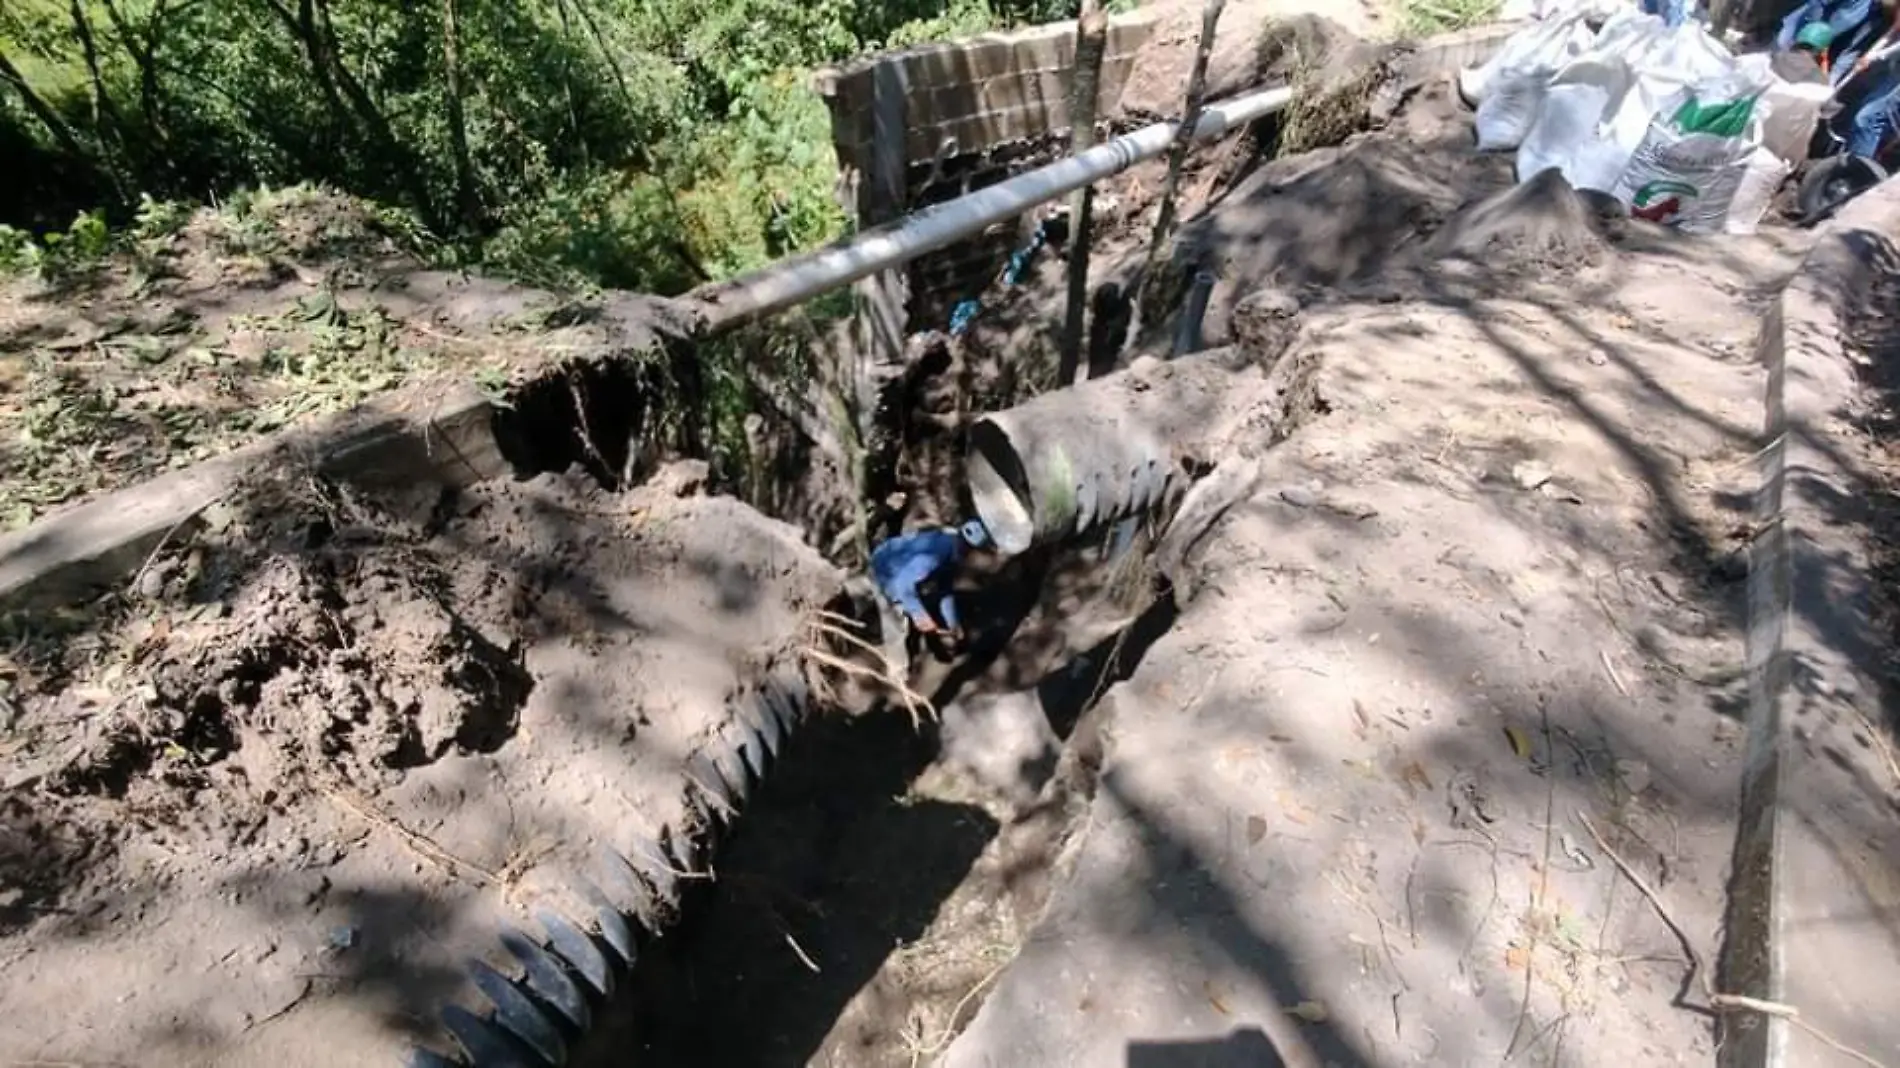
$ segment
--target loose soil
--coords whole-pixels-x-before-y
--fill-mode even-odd
[[[1858,401],[1857,421],[1865,437],[1840,443],[1858,452],[1873,483],[1865,499],[1871,515],[1869,547],[1876,578],[1875,615],[1900,649],[1900,263],[1880,263],[1868,302],[1857,310],[1851,346],[1868,393]],[[1886,720],[1883,730],[1871,732],[1868,742],[1888,767],[1895,789],[1900,791],[1900,743],[1900,695],[1883,694]],[[1884,675],[1890,683],[1898,677],[1891,666]]]
[[[1763,383],[1750,352],[1761,312],[1810,237],[1768,228],[1752,239],[1693,239],[1600,212],[1559,182],[1512,187],[1508,162],[1472,154],[1469,123],[1441,86],[1428,87],[1393,122],[1413,140],[1372,133],[1333,149],[1264,164],[1183,231],[1223,268],[1205,331],[1215,345],[1248,328],[1235,314],[1262,285],[1291,290],[1304,306],[1295,353],[1317,358],[1321,415],[1258,460],[1176,584],[1188,603],[1130,678],[1103,698],[1104,772],[1066,881],[943,1064],[1285,1063],[1659,1063],[1707,1058],[1715,1041],[1705,1017],[1672,1007],[1687,971],[1677,942],[1589,830],[1662,894],[1705,961],[1717,958],[1741,752],[1741,583]]]
[[[219,534],[155,564],[126,620],[13,677],[0,879],[7,887],[0,955],[7,962],[5,1052],[13,1059],[139,1064],[378,1063],[392,1054],[391,1034],[430,1040],[437,1010],[460,992],[462,959],[495,954],[500,926],[533,900],[563,904],[564,871],[583,870],[597,847],[698,831],[681,768],[700,751],[725,751],[733,700],[773,669],[797,668],[817,612],[841,593],[842,576],[784,526],[727,497],[678,496],[704,474],[687,465],[631,493],[609,494],[580,472],[375,500],[299,483],[257,486],[241,516]]]

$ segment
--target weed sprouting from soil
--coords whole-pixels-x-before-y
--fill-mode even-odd
[[[1501,0],[1397,0],[1398,32],[1401,37],[1410,40],[1473,27],[1493,20],[1502,6]]]

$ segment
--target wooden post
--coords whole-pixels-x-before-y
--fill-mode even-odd
[[[1086,332],[1093,185],[1089,185],[1071,194],[1067,309],[1058,366],[1057,389],[1072,384],[1084,370],[1081,355]],[[1107,43],[1107,18],[1098,0],[1084,0],[1078,21],[1076,57],[1071,88],[1070,112],[1072,127],[1071,154],[1081,153],[1094,145],[1101,67]]]
[[[1138,285],[1135,325],[1130,339],[1166,313],[1162,304],[1170,295],[1168,285],[1157,284],[1168,243],[1174,229],[1179,180],[1194,129],[1203,112],[1206,86],[1206,73],[1224,0],[1207,0],[1204,8],[1201,34],[1186,91],[1185,110],[1178,132],[1169,150],[1167,174],[1149,251]]]
[[[866,542],[874,544],[883,536],[892,514],[885,501],[895,488],[897,462],[901,446],[900,421],[903,413],[894,405],[890,387],[904,375],[908,321],[908,269],[902,266],[869,277],[857,285],[862,332],[857,384],[860,440],[864,450],[862,491],[867,517]],[[908,206],[907,153],[907,79],[901,62],[888,60],[873,67],[870,140],[860,192],[859,226],[864,230],[902,217]]]

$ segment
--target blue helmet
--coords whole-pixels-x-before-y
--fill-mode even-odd
[[[962,524],[960,528],[960,533],[965,542],[976,548],[982,548],[988,545],[990,541],[990,537],[986,527],[980,519],[971,519]]]

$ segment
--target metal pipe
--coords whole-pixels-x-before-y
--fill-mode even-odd
[[[684,298],[704,308],[704,336],[710,336],[785,309],[878,272],[897,267],[1049,201],[1113,175],[1166,151],[1180,124],[1165,121],[1122,136],[1097,147],[854,236],[741,277],[695,289]],[[1195,141],[1211,139],[1287,107],[1295,95],[1291,88],[1281,87],[1248,94],[1206,108],[1192,132]]]
[[[966,471],[975,508],[1002,554],[1016,555],[1036,544],[1057,541],[1152,508],[1184,489],[1190,477],[1184,460],[1202,459],[1200,444],[1221,425],[1233,398],[1234,376],[1209,353],[1164,363],[1143,359],[1130,369],[1037,397],[1014,408],[983,416],[971,426]]]

